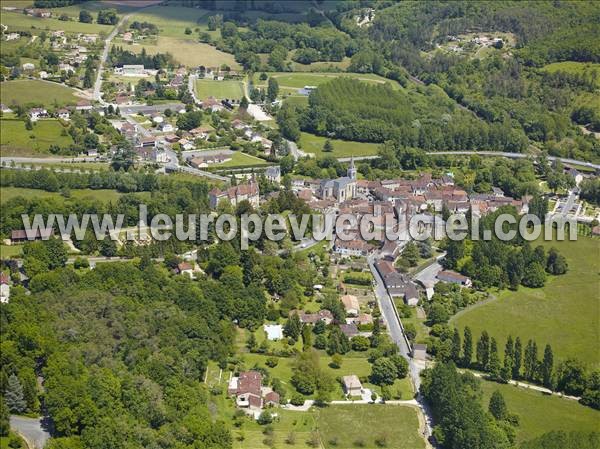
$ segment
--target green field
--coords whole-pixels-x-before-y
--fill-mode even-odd
[[[304,151],[308,153],[313,153],[318,156],[322,156],[329,155],[337,157],[366,156],[376,155],[380,145],[375,143],[368,143],[347,141],[336,139],[329,139],[333,145],[333,152],[323,153],[323,146],[327,138],[303,132],[302,131],[299,143],[299,147]]]
[[[22,255],[22,246],[16,246],[0,245],[0,259],[4,259]]]
[[[374,74],[367,74],[349,73],[341,72],[337,73],[317,72],[299,72],[295,73],[285,72],[269,72],[268,75],[274,78],[278,81],[280,88],[300,89],[307,85],[312,86],[317,86],[340,76],[344,76],[367,82],[378,83],[383,83],[388,82],[392,85],[400,88],[399,84],[395,82]],[[266,86],[267,81],[260,81],[258,72],[253,79],[255,85],[260,86]]]
[[[0,102],[10,107],[13,104],[18,104],[25,105],[30,104],[43,105],[47,107],[54,106],[56,102],[60,105],[67,105],[76,104],[79,99],[75,94],[75,90],[65,86],[55,83],[38,80],[13,80],[0,83]]]
[[[270,163],[264,160],[257,157],[246,154],[238,151],[238,152],[233,153],[231,160],[220,164],[215,164],[210,167],[221,168],[246,167],[269,165]]]
[[[20,196],[30,199],[57,198],[63,198],[59,192],[50,192],[42,190],[34,189],[10,187],[3,187],[1,190],[1,202],[3,203],[13,198]],[[107,202],[116,202],[122,194],[115,190],[101,189],[97,190],[87,189],[74,189],[70,191],[70,197],[76,199],[91,198],[98,201]]]
[[[112,30],[113,26],[107,25],[101,25],[94,23],[81,23],[77,21],[61,21],[54,17],[46,19],[28,16],[22,13],[6,11],[2,10],[2,23],[8,27],[9,31],[18,30],[27,30],[34,34],[38,34],[45,30],[63,30],[67,32],[94,34],[104,33],[108,34]],[[54,11],[53,13],[55,16],[61,14]]]
[[[600,420],[600,412],[581,405],[574,401],[554,396],[545,395],[538,391],[524,389],[511,385],[499,384],[488,381],[482,381],[483,399],[483,406],[487,410],[491,394],[497,389],[501,392],[507,404],[509,412],[519,415],[520,424],[517,430],[517,441],[531,440],[547,432],[556,430],[573,431],[597,431]]]
[[[212,96],[218,99],[223,99],[227,98],[232,99],[241,99],[244,95],[243,84],[239,81],[228,80],[220,81],[201,79],[196,81],[196,94],[199,100],[202,100]]]
[[[325,448],[345,448],[360,447],[367,448],[388,447],[396,449],[413,449],[425,447],[425,442],[419,434],[419,422],[416,408],[401,406],[359,405],[341,405],[328,407],[319,411],[318,418],[320,435]],[[376,443],[377,439],[385,439],[385,445]]]
[[[156,44],[122,45],[126,49],[138,53],[145,49],[148,54],[165,53],[170,53],[175,59],[179,63],[189,67],[207,66],[208,67],[219,67],[224,64],[235,70],[239,70],[241,67],[235,60],[234,55],[223,52],[208,44],[199,42],[189,38],[166,36],[159,36]]]
[[[188,27],[192,29],[197,36],[194,29],[198,28],[204,32],[208,32],[213,38],[220,37],[220,31],[209,32],[206,25],[207,15],[210,15],[208,10],[193,8],[174,6],[153,6],[144,9],[136,13],[131,17],[130,22],[135,20],[153,23],[159,28],[159,36],[163,36],[189,40],[191,36],[185,34],[185,28]]]
[[[63,127],[59,121],[55,120],[41,120],[36,122],[31,131],[25,129],[25,122],[18,120],[0,120],[0,152],[3,156],[14,155],[24,155],[37,154],[46,152],[52,144],[62,147],[66,147],[73,143],[72,138],[68,135],[62,135]]]
[[[543,242],[546,248],[555,247],[568,259],[569,269],[566,275],[549,278],[545,286],[540,289],[530,289],[521,287],[516,292],[504,291],[499,294],[497,299],[480,306],[476,305],[462,313],[457,314],[450,322],[461,329],[468,325],[477,339],[484,329],[498,340],[499,347],[503,347],[507,336],[520,337],[524,344],[531,338],[537,341],[538,348],[543,348],[547,342],[553,347],[555,360],[562,360],[573,357],[583,361],[592,367],[600,367],[600,352],[597,347],[600,340],[600,302],[598,273],[600,269],[600,240],[580,236],[577,241],[551,242]]]

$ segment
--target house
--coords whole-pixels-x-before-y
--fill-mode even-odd
[[[131,32],[125,32],[122,37],[123,41],[131,43],[133,40],[133,33]]]
[[[242,201],[247,200],[254,207],[259,207],[259,186],[252,178],[248,184],[242,184],[235,186],[233,186],[225,190],[221,190],[217,188],[212,189],[209,193],[210,204],[212,209],[216,208],[220,200],[224,199],[229,201],[234,207]]]
[[[358,316],[360,312],[360,305],[358,300],[356,296],[352,295],[345,295],[341,297],[341,301],[343,304],[347,315],[352,316]]]
[[[98,157],[98,150],[96,149],[88,149],[86,152],[88,157]]]
[[[347,256],[354,256],[358,257],[363,256],[367,256],[371,254],[375,251],[376,247],[368,243],[363,240],[358,239],[352,240],[343,240],[336,238],[334,245],[334,251],[339,254]]]
[[[30,235],[29,237],[26,230],[13,230],[11,233],[11,244],[23,243],[29,240],[48,240],[54,233],[54,229],[39,229],[36,231],[30,231]]]
[[[281,179],[281,171],[279,166],[271,166],[273,167],[268,167],[265,172],[265,176],[268,181],[277,184],[279,184]]]
[[[308,313],[302,312],[298,314],[301,323],[306,324],[311,324],[313,325],[320,321],[324,322],[327,325],[331,324],[334,318],[331,312],[327,309],[323,309],[316,313]],[[291,311],[290,314],[297,313],[296,311]]]
[[[20,38],[20,34],[18,33],[14,33],[14,32],[5,35],[6,41],[10,41],[19,39]]]
[[[47,79],[49,76],[48,72],[44,71],[40,71],[39,74],[38,73],[40,79]]]
[[[194,276],[194,269],[193,265],[187,262],[182,262],[177,265],[176,272],[181,275],[186,275],[193,279]]]
[[[64,120],[70,120],[70,113],[68,109],[62,108],[60,110],[59,108],[56,112],[58,118]]]
[[[279,394],[275,392],[270,388],[262,385],[262,375],[256,371],[245,371],[240,373],[238,377],[232,377],[228,386],[228,395],[235,397],[237,407],[248,409],[252,411],[258,411],[265,407],[279,404]]]
[[[3,113],[10,113],[14,111],[5,105],[6,104],[0,103],[0,111]]]
[[[438,280],[446,282],[460,284],[458,285],[469,287],[473,285],[471,279],[461,274],[454,271],[448,270],[443,270],[438,273],[437,278]]]
[[[494,196],[498,198],[502,198],[505,195],[503,190],[497,187],[492,187],[492,191]]]
[[[213,154],[215,155],[210,155],[195,157],[189,160],[191,166],[199,169],[208,167],[209,165],[222,163],[231,160],[231,156],[227,154]]]
[[[380,275],[389,294],[393,297],[401,297],[408,306],[417,306],[419,299],[419,293],[415,284],[406,276],[396,271],[396,270],[391,262],[387,260],[380,260],[374,265]]]
[[[271,341],[275,341],[283,339],[283,329],[281,325],[265,324],[263,327],[265,332],[267,336],[267,339]]]
[[[164,118],[161,114],[157,113],[153,113],[151,116],[153,122],[157,124],[160,124],[164,122]]]
[[[162,122],[164,123],[159,124],[158,129],[162,132],[164,132],[169,133],[174,131],[174,128],[172,124],[167,122]]]
[[[90,101],[86,100],[81,100],[77,102],[76,106],[76,110],[83,111],[88,111],[93,109],[93,107]]]
[[[412,354],[413,352],[413,358],[417,360],[426,360],[427,358],[427,345],[425,344],[414,344]]]
[[[362,385],[357,375],[342,376],[342,383],[344,391],[347,396],[362,396]]]
[[[359,335],[359,331],[357,325],[353,323],[349,323],[351,324],[339,324],[339,327],[342,332],[350,339],[358,335]]]
[[[35,65],[32,63],[24,63],[22,66],[23,71],[31,71],[35,69]]]
[[[355,317],[347,318],[346,320],[347,324],[356,324],[357,326],[374,324],[373,323],[373,319],[372,315],[364,313],[362,313]]]
[[[4,272],[0,272],[0,303],[8,303],[10,298],[10,286],[9,282],[10,280],[8,276]]]
[[[31,108],[29,112],[29,117],[32,122],[34,122],[43,117],[47,117],[48,113],[46,109],[42,108]]]

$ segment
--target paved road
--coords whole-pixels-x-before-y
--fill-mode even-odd
[[[108,57],[109,52],[112,39],[114,38],[123,24],[134,13],[130,13],[123,16],[115,27],[108,36],[105,42],[105,46],[101,56],[100,61],[97,72],[97,76],[94,84],[93,99],[100,102],[101,105],[106,105],[106,102],[102,98],[101,85],[102,87],[102,75],[105,63]]]
[[[438,282],[437,275],[443,268],[438,261],[444,257],[446,253],[445,252],[437,257],[434,263],[426,267],[419,272],[414,274],[413,277],[415,280],[421,282],[426,289],[427,298],[430,300],[434,292],[434,285]]]
[[[515,153],[505,152],[483,151],[440,151],[436,152],[427,152],[428,155],[474,155],[495,157],[518,158],[529,158],[533,156],[528,153]],[[557,160],[559,160],[566,164],[574,164],[600,170],[600,165],[589,162],[565,158],[559,158],[549,155],[547,159],[551,162]]]
[[[44,447],[50,437],[50,433],[46,430],[41,418],[31,418],[13,415],[10,415],[10,426],[12,430],[16,432],[24,438],[32,449],[40,449]]]

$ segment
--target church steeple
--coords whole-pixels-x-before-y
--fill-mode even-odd
[[[347,171],[347,176],[351,179],[356,180],[357,175],[357,171],[355,167],[354,162],[353,155],[351,158],[350,165]]]

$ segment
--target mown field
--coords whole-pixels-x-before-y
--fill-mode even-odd
[[[212,96],[218,99],[240,99],[244,96],[243,85],[240,81],[227,80],[219,81],[201,79],[196,81],[196,94],[199,100],[202,100]]]
[[[56,120],[40,120],[35,123],[31,132],[25,128],[25,122],[20,120],[0,120],[0,152],[3,156],[16,155],[35,155],[41,153],[46,153],[51,145],[57,145],[61,147],[66,147],[73,143],[72,138],[68,135],[63,135],[64,127]]]
[[[2,10],[2,24],[8,26],[9,31],[18,30],[25,30],[29,31],[33,34],[38,34],[45,30],[63,30],[67,32],[78,33],[95,34],[104,33],[108,34],[112,30],[113,26],[109,25],[102,25],[95,23],[81,23],[77,21],[61,21],[54,17],[46,19],[28,16],[22,13],[6,11]],[[52,13],[56,16],[61,14],[55,11]]]
[[[333,152],[323,152],[323,147],[327,139],[326,137],[318,136],[308,133],[302,131],[299,143],[299,147],[304,151],[308,153],[313,153],[318,156],[322,156],[329,155],[337,157],[366,156],[376,155],[380,145],[375,143],[369,143],[346,141],[338,139],[330,139],[333,146]]]
[[[268,72],[267,75],[274,78],[278,81],[280,88],[292,88],[297,90],[306,86],[317,86],[331,80],[341,76],[352,78],[367,82],[378,83],[383,83],[388,82],[393,86],[400,88],[399,84],[377,75],[373,74],[364,74],[340,72],[339,73],[317,72]],[[266,86],[267,81],[261,81],[259,72],[254,77],[253,81],[256,86]]]
[[[213,166],[217,168],[226,168],[248,166],[259,166],[271,164],[266,161],[257,157],[246,154],[238,151],[238,152],[233,153],[231,160],[220,164],[214,164]]]
[[[499,294],[497,299],[480,306],[475,306],[456,316],[450,323],[461,329],[468,325],[477,339],[484,329],[497,339],[502,348],[508,335],[519,336],[525,344],[529,338],[535,339],[540,349],[548,343],[553,347],[555,361],[575,357],[592,367],[600,367],[600,352],[597,345],[600,340],[600,281],[598,277],[600,268],[600,240],[581,236],[577,241],[551,242],[542,242],[545,248],[555,247],[568,259],[569,269],[566,275],[549,278],[545,286],[540,289],[531,289],[520,287],[518,291],[504,291]]]
[[[558,430],[571,431],[597,431],[600,420],[600,412],[581,405],[575,401],[561,398],[556,396],[549,396],[537,391],[525,389],[510,385],[499,384],[488,381],[482,381],[483,396],[482,401],[484,407],[487,411],[490,395],[496,390],[500,390],[506,402],[509,411],[518,415],[521,423],[517,429],[517,438],[519,442],[535,438],[547,432]]]
[[[35,189],[11,187],[3,187],[1,190],[1,203],[4,203],[13,198],[20,196],[28,199],[59,198],[65,198],[58,192],[51,192]],[[123,195],[115,190],[103,189],[96,190],[90,189],[74,189],[70,191],[70,197],[75,199],[90,198],[98,201],[107,202],[115,202]]]
[[[80,98],[75,95],[75,90],[60,84],[36,80],[13,80],[0,83],[0,102],[10,107],[13,104],[25,105],[30,104],[43,105],[47,107],[54,106],[54,104],[65,105],[69,105],[76,104]]]

